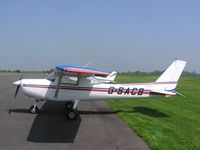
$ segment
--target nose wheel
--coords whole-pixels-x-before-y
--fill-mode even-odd
[[[37,114],[39,110],[37,106],[36,105],[32,105],[29,109],[29,112],[33,114]]]
[[[29,112],[32,114],[37,114],[39,112],[39,108],[37,107],[37,103],[39,103],[41,101],[36,99],[35,102],[36,103],[29,108]]]

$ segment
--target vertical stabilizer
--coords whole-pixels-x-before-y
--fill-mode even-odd
[[[186,64],[186,61],[176,60],[166,69],[166,71],[155,81],[158,82],[178,82],[179,79]]]
[[[156,83],[163,83],[164,89],[162,90],[168,91],[175,92],[176,87],[179,79],[181,75],[186,64],[186,61],[176,60],[172,62],[172,63],[166,70],[156,81]]]

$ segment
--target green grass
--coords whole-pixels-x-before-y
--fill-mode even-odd
[[[165,97],[157,98],[138,99],[126,100],[114,100],[108,101],[108,105],[114,110],[122,110],[116,114],[121,118],[141,137],[146,141],[153,150],[200,150],[200,77],[182,77],[178,86],[177,91],[185,95],[185,98],[178,96],[174,96],[166,98]],[[150,76],[136,76],[120,75],[117,79],[117,83],[132,82],[150,82],[154,81],[158,77]]]

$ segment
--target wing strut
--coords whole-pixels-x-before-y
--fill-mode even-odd
[[[56,89],[54,97],[57,98],[59,91],[62,78],[62,75],[59,75],[58,80],[56,87]]]

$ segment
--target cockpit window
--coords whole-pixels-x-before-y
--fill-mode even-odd
[[[61,84],[68,84],[77,85],[78,81],[78,78],[74,76],[63,76],[61,82]]]
[[[47,80],[52,81],[50,82],[55,82],[56,77],[54,72],[51,73],[47,75]]]

